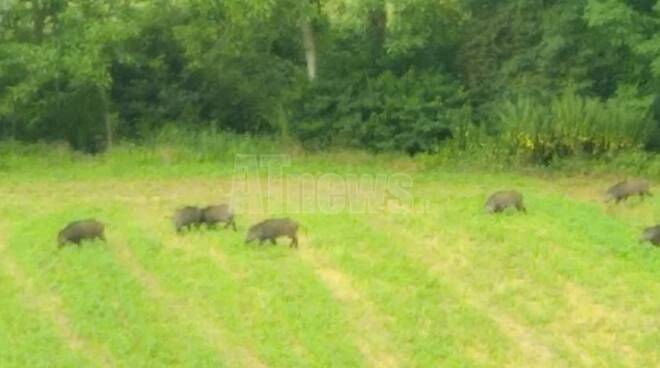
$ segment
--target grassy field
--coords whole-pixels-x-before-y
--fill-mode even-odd
[[[574,177],[419,171],[393,161],[386,165],[342,165],[340,160],[316,158],[290,170],[313,173],[300,182],[314,188],[316,196],[274,198],[267,212],[280,215],[283,201],[302,203],[307,212],[287,214],[304,224],[299,250],[289,249],[283,239],[277,247],[242,244],[248,225],[270,214],[251,211],[237,215],[239,230],[194,231],[177,236],[168,217],[175,208],[188,203],[201,205],[226,201],[233,186],[232,165],[189,164],[172,167],[146,165],[127,172],[112,163],[70,162],[63,166],[21,171],[19,161],[7,164],[0,185],[0,367],[221,367],[576,367],[581,366],[660,367],[660,249],[637,242],[641,229],[660,220],[660,194],[642,203],[636,198],[617,206],[602,203],[602,193],[615,178]],[[390,174],[406,170],[412,180],[411,201],[381,207],[378,201],[369,202],[368,211],[322,211],[317,205],[343,187],[355,184],[347,173]],[[92,216],[107,223],[107,242],[56,250],[55,235],[68,221]],[[515,187],[524,193],[528,214],[485,215],[482,205],[490,191]],[[349,200],[360,203],[374,193],[357,191]],[[323,172],[334,172],[340,175],[318,180]]]

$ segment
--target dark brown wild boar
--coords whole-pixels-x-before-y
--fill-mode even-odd
[[[652,196],[649,189],[649,185],[648,181],[639,179],[629,179],[618,183],[609,188],[606,193],[606,203],[613,200],[617,203],[628,198],[629,197],[635,195],[639,195],[642,200],[646,196]]]
[[[298,243],[297,232],[299,225],[298,223],[288,218],[281,218],[277,219],[271,219],[263,221],[250,227],[248,231],[245,243],[249,243],[257,239],[261,245],[266,240],[270,240],[271,244],[276,244],[276,240],[278,237],[285,236],[291,239],[290,247],[298,247]]]
[[[197,227],[201,224],[202,220],[202,211],[200,208],[193,206],[187,206],[177,210],[174,215],[173,220],[175,228],[177,232],[181,232],[185,228]]]
[[[105,241],[104,230],[104,224],[93,219],[86,219],[69,223],[67,226],[58,233],[58,247],[61,247],[68,243],[80,244],[82,240],[88,240],[99,239]]]
[[[225,223],[225,229],[231,225],[234,231],[236,231],[235,216],[227,204],[222,204],[220,205],[208,206],[202,210],[202,222],[206,224],[210,228],[215,227],[219,223]]]
[[[654,226],[645,228],[639,241],[642,242],[648,241],[652,243],[652,244],[656,246],[660,246],[660,225],[656,225]]]
[[[521,193],[517,191],[513,190],[507,191],[500,191],[496,192],[489,197],[485,206],[486,211],[489,213],[498,213],[503,211],[509,207],[515,207],[518,211],[525,212],[527,211],[523,204],[523,197]]]

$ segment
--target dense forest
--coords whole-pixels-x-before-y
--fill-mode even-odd
[[[165,129],[281,136],[298,140],[304,148],[315,150],[333,146],[362,148],[373,151],[436,152],[444,147],[463,150],[493,147],[543,163],[558,157],[605,154],[628,149],[660,149],[660,1],[650,0],[139,0],[3,0],[0,5],[0,138],[29,142],[66,142],[76,149],[96,153],[121,140],[139,141]]]

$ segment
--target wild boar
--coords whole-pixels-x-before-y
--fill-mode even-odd
[[[496,192],[489,197],[485,206],[486,212],[491,213],[498,213],[503,211],[509,207],[515,207],[518,211],[525,212],[527,211],[523,204],[523,197],[521,193],[517,191],[513,190],[507,191],[500,191]]]
[[[617,203],[628,198],[629,197],[638,194],[643,201],[644,196],[652,196],[649,189],[649,184],[646,180],[636,179],[628,179],[620,182],[610,187],[606,193],[606,203],[613,200]]]
[[[88,240],[99,239],[105,241],[104,230],[104,224],[93,219],[86,219],[84,220],[75,221],[70,223],[58,233],[58,247],[60,248],[69,243],[80,245],[82,240]]]
[[[209,228],[213,228],[219,223],[225,223],[225,229],[231,225],[234,231],[236,231],[235,216],[233,212],[226,203],[220,205],[208,206],[202,210],[202,222],[206,224]]]
[[[290,247],[298,247],[298,243],[297,232],[299,225],[298,223],[288,218],[281,218],[277,219],[269,219],[256,224],[249,228],[245,242],[247,244],[257,239],[261,245],[265,240],[269,240],[274,245],[278,237],[285,236],[291,239]]]
[[[185,228],[189,229],[193,227],[199,227],[202,221],[202,211],[200,208],[193,206],[187,206],[177,210],[174,215],[173,220],[175,228],[177,232],[181,232]]]
[[[642,235],[639,241],[642,242],[648,241],[652,243],[652,244],[656,246],[660,246],[660,225],[656,225],[654,226],[645,228],[642,233]]]

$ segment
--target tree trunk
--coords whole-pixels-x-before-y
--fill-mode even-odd
[[[308,18],[304,18],[301,25],[303,40],[303,44],[305,51],[305,56],[307,65],[307,69],[308,77],[310,81],[315,81],[317,74],[317,53],[316,42],[313,28],[309,19]]]
[[[46,5],[40,4],[36,1],[32,1],[32,7],[33,35],[33,39],[35,43],[40,43],[43,37],[43,35],[47,13]]]
[[[386,2],[383,0],[377,0],[368,12],[368,17],[367,30],[370,42],[372,56],[375,60],[381,55],[385,42],[387,23],[387,17]]]
[[[110,113],[106,112],[105,114],[105,118],[106,142],[106,151],[111,149],[113,144],[113,140],[112,117]]]

